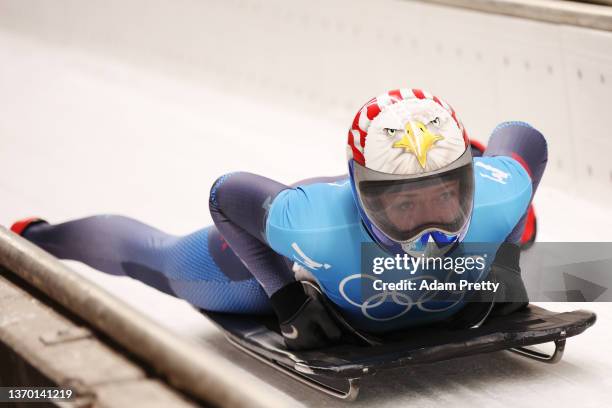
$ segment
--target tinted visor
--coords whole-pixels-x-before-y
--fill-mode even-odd
[[[459,233],[470,219],[473,203],[474,185],[473,168],[470,154],[466,162],[450,170],[422,176],[404,179],[381,180],[381,173],[370,170],[362,166],[354,172],[357,190],[363,207],[371,222],[388,237],[398,242],[410,241],[426,230],[439,230],[451,235]]]

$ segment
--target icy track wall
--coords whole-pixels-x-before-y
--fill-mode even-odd
[[[70,48],[77,48],[217,88],[224,92],[241,94],[269,104],[280,104],[299,111],[348,123],[363,101],[387,89],[405,86],[423,88],[443,96],[458,110],[470,134],[484,142],[497,123],[508,120],[525,120],[547,134],[551,157],[545,183],[607,206],[612,196],[612,140],[608,126],[612,112],[612,32],[551,22],[544,22],[420,2],[402,1],[303,1],[297,2],[245,0],[218,1],[70,0],[3,0],[0,4],[0,30],[32,37]]]

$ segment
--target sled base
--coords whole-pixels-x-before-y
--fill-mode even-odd
[[[227,338],[230,343],[240,350],[260,361],[290,377],[316,390],[336,398],[349,401],[355,400],[359,393],[359,378],[352,378],[342,379],[303,374],[294,367],[287,367],[278,362],[266,358],[254,351],[245,347],[228,335]]]
[[[346,400],[354,400],[359,392],[359,379],[382,370],[406,366],[429,363],[483,353],[506,350],[543,362],[554,363],[561,359],[567,338],[580,334],[596,322],[596,314],[583,310],[561,313],[552,312],[531,304],[525,309],[507,316],[492,317],[478,328],[454,330],[437,327],[425,327],[392,333],[381,339],[381,343],[374,345],[341,344],[318,350],[293,351],[286,348],[274,317],[229,314],[201,311],[222,330],[230,342],[239,349],[300,382],[331,396]],[[554,341],[555,349],[551,355],[527,347]]]

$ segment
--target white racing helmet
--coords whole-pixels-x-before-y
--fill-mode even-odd
[[[370,100],[358,112],[349,131],[347,152],[350,179],[356,204],[359,209],[364,225],[374,240],[389,253],[407,253],[414,256],[424,253],[441,256],[463,239],[469,226],[473,206],[474,188],[473,166],[469,139],[463,126],[450,105],[427,92],[415,89],[401,89],[391,91]]]

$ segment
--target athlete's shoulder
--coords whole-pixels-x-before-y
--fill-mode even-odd
[[[531,179],[529,175],[519,162],[510,157],[502,156],[496,156],[494,157],[482,157],[474,159],[475,186],[475,205],[499,205],[506,202],[526,201],[528,202],[531,196]]]
[[[296,230],[325,229],[357,224],[360,219],[353,198],[348,178],[332,182],[316,183],[300,186],[282,191],[271,201],[267,222],[267,227]]]
[[[360,242],[364,241],[366,233],[361,226],[359,214],[353,200],[350,184],[347,178],[346,180],[304,185],[282,191],[271,203],[267,217],[265,234],[268,243],[273,250],[299,263],[315,274],[320,284],[325,285],[326,279],[315,273],[321,269],[337,268],[339,270],[355,270],[354,260],[359,258],[358,253]]]
[[[504,240],[518,222],[526,210],[532,195],[532,185],[530,176],[520,163],[512,158],[503,156],[474,158],[475,187],[474,209],[466,240],[474,242],[500,242]]]

